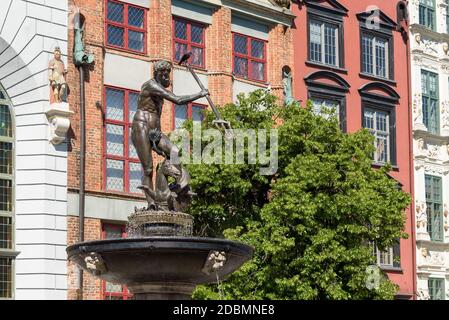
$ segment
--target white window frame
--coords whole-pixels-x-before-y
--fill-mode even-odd
[[[375,128],[365,128],[367,129],[372,133],[375,139],[374,142],[375,146],[374,161],[375,163],[382,164],[389,162],[391,162],[391,143],[390,120],[390,113],[386,111],[378,110],[374,108],[366,107],[363,111],[363,117],[365,120],[365,113],[366,111],[370,111],[374,113],[374,117],[373,121],[374,125]],[[378,135],[379,132],[383,134],[387,134],[387,140],[386,138],[387,144],[387,158],[385,162],[379,160],[378,147],[377,141]],[[377,113],[384,113],[386,116],[386,130],[388,131],[381,131],[377,129],[377,120],[376,122]]]
[[[363,44],[363,39],[366,37],[372,37],[372,48],[373,56],[372,54],[373,62],[373,73],[368,73],[367,71],[363,71],[364,73],[376,76],[377,77],[388,79],[390,78],[390,67],[389,63],[390,55],[390,51],[389,53],[390,47],[389,40],[385,38],[367,34],[363,34],[362,37],[362,46]],[[376,42],[378,39],[383,40],[386,46],[385,47],[385,69],[386,73],[384,77],[383,75],[377,74],[377,59]],[[362,58],[363,56],[363,49],[362,51]],[[363,60],[362,63],[363,65]]]
[[[339,43],[340,39],[339,38],[339,29],[340,29],[339,25],[331,23],[315,18],[310,18],[309,23],[309,56],[311,50],[310,46],[311,42],[311,26],[313,23],[320,24],[320,32],[321,38],[320,42],[321,46],[321,61],[311,60],[311,61],[335,67],[340,67],[340,62],[339,49],[340,51]],[[336,64],[325,63],[326,54],[326,50],[325,49],[326,45],[325,26],[327,24],[336,27],[335,32],[335,52]]]

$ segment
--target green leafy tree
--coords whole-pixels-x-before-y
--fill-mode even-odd
[[[228,104],[221,110],[225,118],[231,121],[233,128],[266,129],[277,128],[279,135],[279,170],[273,177],[260,175],[261,164],[248,165],[200,164],[188,166],[192,177],[192,188],[198,193],[189,210],[195,218],[196,233],[201,236],[221,236],[246,243],[255,248],[254,258],[226,280],[219,284],[199,287],[194,294],[195,299],[392,299],[398,288],[383,275],[375,288],[367,286],[367,268],[375,263],[371,243],[376,243],[381,251],[407,235],[402,232],[406,217],[404,213],[410,202],[410,196],[398,188],[398,183],[387,174],[392,168],[388,165],[379,169],[372,169],[372,155],[374,151],[373,136],[365,129],[349,135],[341,132],[336,117],[314,115],[310,106],[303,108],[296,104],[281,107],[277,105],[274,97],[260,90],[246,96],[241,95],[237,104]],[[212,127],[213,115],[206,113],[203,129]],[[190,122],[186,128],[193,129]]]

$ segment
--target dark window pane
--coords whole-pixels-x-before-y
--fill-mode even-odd
[[[264,58],[264,42],[255,40],[252,40],[251,43],[251,56],[255,58],[262,59]]]
[[[12,249],[12,218],[10,217],[1,217],[0,215],[0,249]]]
[[[139,94],[135,93],[129,93],[128,103],[129,113],[129,122],[132,123],[136,112],[138,107],[138,102]]]
[[[204,59],[203,50],[202,48],[192,47],[192,58],[191,63],[194,65],[203,67],[204,65]]]
[[[3,174],[11,175],[13,174],[12,169],[12,143],[2,142],[0,142],[0,173]]]
[[[12,259],[10,258],[6,258],[0,257],[0,299],[5,298],[12,298]]]
[[[234,51],[237,53],[247,55],[248,53],[248,42],[246,37],[243,37],[238,35],[234,35]]]
[[[194,43],[202,44],[203,42],[203,38],[204,28],[199,26],[191,25],[191,41]]]
[[[181,128],[185,121],[188,117],[188,112],[187,105],[176,105],[175,108],[175,129],[177,129]]]
[[[11,117],[9,109],[9,106],[7,105],[0,104],[0,136],[12,137],[12,124]]]
[[[124,29],[119,27],[111,26],[113,25],[108,25],[108,44],[111,45],[122,47],[124,47]]]
[[[241,76],[247,78],[248,76],[248,60],[243,58],[237,57],[235,57],[234,62],[234,72],[236,75]]]
[[[187,53],[188,48],[187,44],[177,43],[175,43],[175,60],[178,61],[180,60],[185,53]]]
[[[124,119],[124,99],[125,95],[124,91],[108,88],[106,90],[106,119],[112,120],[123,121]]]
[[[9,180],[0,179],[0,211],[2,211],[11,212],[12,210],[12,182],[13,181]]]
[[[137,188],[142,184],[142,178],[143,172],[142,167],[140,163],[136,163],[130,162],[129,165],[129,192],[132,193],[141,193],[141,190]]]
[[[175,20],[175,37],[179,39],[186,40],[187,40],[187,24],[184,22]]]
[[[124,130],[123,126],[114,125],[110,124],[107,124],[106,129],[106,150],[108,155],[119,156],[124,156]]]
[[[120,23],[123,23],[124,21],[123,17],[124,15],[124,5],[110,1],[108,1],[108,20]]]
[[[192,107],[192,118],[193,122],[200,123],[203,121],[203,107],[194,105]]]
[[[265,77],[265,65],[262,63],[253,61],[251,62],[252,66],[251,79],[261,81],[263,81]]]
[[[128,9],[128,24],[135,27],[142,28],[144,27],[144,10],[142,9],[137,8],[133,7],[130,6]]]
[[[107,190],[116,191],[124,191],[124,162],[110,159],[107,159],[106,164],[106,186]]]
[[[128,45],[129,49],[141,52],[145,51],[144,50],[144,33],[142,32],[138,32],[130,30],[128,32]]]

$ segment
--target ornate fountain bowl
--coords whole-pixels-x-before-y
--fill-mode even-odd
[[[128,238],[134,238],[158,236],[192,236],[193,230],[193,218],[191,215],[179,212],[169,211],[158,211],[142,209],[140,210],[136,209],[135,213],[128,217],[127,232]]]
[[[135,299],[141,300],[190,299],[192,292],[198,284],[216,283],[218,279],[222,280],[239,268],[253,256],[253,248],[240,243],[221,239],[163,236],[156,237],[105,240],[80,243],[67,248],[68,258],[93,275],[109,282],[127,285],[129,289],[134,295]]]

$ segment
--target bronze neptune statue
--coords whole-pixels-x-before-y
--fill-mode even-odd
[[[167,89],[170,85],[170,75],[172,68],[172,64],[164,60],[154,63],[154,78],[144,83],[142,87],[138,102],[138,109],[133,120],[132,131],[132,140],[143,168],[144,175],[141,188],[145,193],[148,204],[148,210],[167,211],[175,211],[185,207],[193,194],[188,187],[189,175],[185,168],[171,159],[180,156],[178,149],[161,130],[161,116],[164,99],[179,105],[183,105],[208,95],[209,91],[205,88],[196,94],[184,96],[177,96]],[[158,167],[156,189],[153,188],[153,165],[152,150],[166,159]],[[168,176],[174,177],[177,182],[167,189],[167,180]]]

